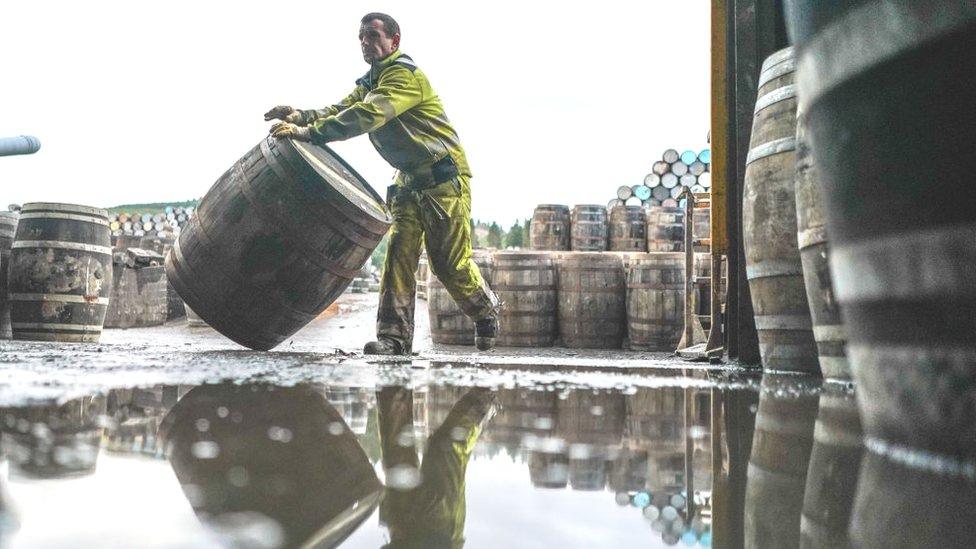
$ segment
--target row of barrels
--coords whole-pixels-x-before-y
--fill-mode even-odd
[[[506,251],[493,253],[476,249],[472,258],[503,304],[497,343],[502,346],[531,347],[546,347],[558,344],[569,348],[622,349],[653,351],[673,351],[679,341],[684,323],[685,254],[681,253],[623,253]],[[427,284],[428,306],[432,339],[437,344],[470,345],[473,341],[474,326],[455,303],[442,284],[431,274]],[[706,276],[709,263],[707,253],[696,256],[696,276]]]
[[[607,205],[608,209],[621,205],[643,206],[648,208],[656,206],[673,207],[684,207],[683,201],[680,197],[685,190],[697,193],[707,193],[711,186],[710,159],[710,149],[705,149],[697,153],[691,149],[680,153],[675,149],[667,149],[652,166],[652,171],[645,176],[642,184],[618,187],[615,198],[611,199]]]
[[[187,207],[178,207],[166,206],[163,211],[143,213],[121,213],[111,214],[109,218],[109,226],[112,237],[125,236],[158,236],[166,238],[173,238],[179,235],[194,216],[195,208],[191,206]]]
[[[599,205],[577,205],[570,210],[569,206],[554,204],[541,204],[535,208],[530,225],[530,245],[533,250],[560,251],[672,252],[683,251],[685,238],[685,209],[678,207],[655,206],[650,208],[620,205],[608,210]],[[698,208],[694,211],[693,230],[696,239],[707,239],[710,235],[710,208]],[[704,246],[695,251],[708,251]]]

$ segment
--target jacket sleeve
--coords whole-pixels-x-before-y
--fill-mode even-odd
[[[333,105],[319,109],[301,110],[302,117],[301,125],[310,125],[316,120],[334,115],[348,108],[357,102],[362,100],[366,93],[366,89],[362,86],[358,86],[348,96],[337,103]]]
[[[346,139],[376,130],[384,124],[420,103],[423,98],[423,90],[415,75],[408,68],[396,66],[384,71],[379,80],[377,87],[347,107],[330,116],[323,117],[312,121],[309,125],[313,142],[321,143]]]

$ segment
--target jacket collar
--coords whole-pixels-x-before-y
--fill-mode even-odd
[[[372,63],[369,71],[360,78],[356,80],[356,84],[364,86],[369,90],[373,90],[381,72],[402,57],[406,59],[410,59],[410,57],[405,55],[398,49],[387,56],[379,60]]]

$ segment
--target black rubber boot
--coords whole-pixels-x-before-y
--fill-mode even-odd
[[[392,339],[386,338],[378,338],[378,340],[366,343],[364,347],[364,354],[369,355],[388,355],[390,356],[403,355],[407,354],[398,342]]]
[[[495,315],[476,321],[475,326],[475,343],[478,350],[482,351],[486,351],[494,348],[499,326],[498,317]]]

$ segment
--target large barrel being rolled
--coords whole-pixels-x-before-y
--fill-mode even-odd
[[[763,367],[769,370],[819,373],[816,346],[813,336],[796,233],[795,170],[796,106],[792,47],[771,55],[763,64],[746,168],[743,204],[744,245],[746,254],[747,270]]]
[[[241,345],[260,350],[273,348],[317,316],[347,288],[389,227],[392,220],[381,199],[352,168],[327,148],[285,139],[279,140],[268,137],[242,157],[212,186],[166,259],[166,274],[188,306],[212,327]]]
[[[533,250],[546,250],[565,251],[570,249],[570,212],[568,207],[564,205],[548,204],[541,204],[535,208],[530,225],[530,245]]]
[[[19,215],[15,212],[0,212],[0,339],[11,339],[12,335],[10,324],[10,308],[7,293],[7,279],[11,246],[14,239]]]
[[[648,252],[678,252],[684,250],[684,208],[656,206],[650,208],[647,212],[647,238]]]
[[[558,263],[558,285],[559,299],[558,316],[559,332],[564,346],[572,348],[600,348],[619,349],[626,334],[625,280],[622,260],[619,255],[594,252],[561,254]]]
[[[462,345],[472,345],[474,341],[474,322],[465,315],[444,286],[431,270],[425,268],[428,272],[426,283],[430,331],[433,342],[439,344]],[[491,284],[492,256],[485,250],[475,250],[471,258],[479,269],[483,278],[487,283]]]
[[[576,251],[603,251],[608,249],[608,234],[609,230],[607,209],[600,205],[576,205],[571,212],[571,250]]]
[[[112,252],[107,211],[101,209],[71,204],[29,203],[23,206],[11,251],[8,278],[8,294],[10,302],[13,339],[69,342],[97,342],[101,334],[112,285]]]
[[[626,306],[629,347],[633,350],[660,351],[674,351],[681,337],[684,321],[685,254],[674,252],[638,254],[628,259],[626,266]]]
[[[557,287],[556,268],[552,257],[549,253],[529,252],[501,252],[493,255],[492,288],[504,305],[501,310],[497,343],[503,346],[543,347],[552,345],[558,335],[557,322]]]
[[[845,321],[848,358],[855,382],[867,449],[860,473],[851,529],[854,547],[883,547],[895,540],[901,545],[919,547],[967,547],[972,545],[976,498],[976,337],[976,190],[971,174],[976,173],[976,117],[971,91],[976,88],[976,10],[971,2],[957,0],[824,2],[793,0],[793,36],[799,40],[799,83],[815,164],[823,184],[834,289]]]
[[[610,212],[609,218],[610,230],[610,251],[641,252],[647,251],[646,220],[646,212],[642,206],[616,206]]]

